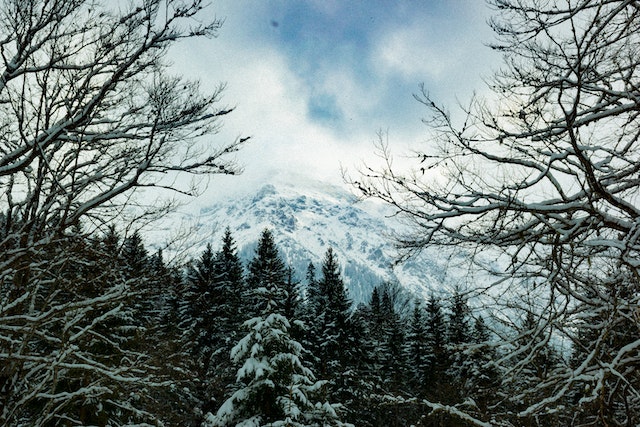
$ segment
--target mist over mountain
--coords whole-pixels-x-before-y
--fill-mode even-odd
[[[239,253],[245,263],[252,258],[261,231],[268,227],[272,232],[285,261],[293,268],[297,281],[304,281],[309,262],[313,262],[319,271],[324,253],[331,246],[338,256],[345,282],[351,297],[355,303],[366,301],[374,287],[384,282],[397,282],[412,293],[426,296],[431,290],[437,291],[449,284],[446,264],[451,260],[445,260],[435,251],[429,251],[418,257],[393,268],[395,252],[391,236],[398,225],[387,207],[371,201],[361,201],[347,190],[339,186],[318,181],[289,176],[275,176],[256,190],[230,196],[201,210],[198,220],[202,226],[217,228],[212,244],[216,245],[224,229],[229,226],[237,243]]]

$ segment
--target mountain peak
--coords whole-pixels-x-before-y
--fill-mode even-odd
[[[254,250],[262,229],[270,229],[285,261],[294,269],[298,280],[302,280],[310,261],[319,267],[326,251],[331,246],[342,267],[342,272],[351,297],[357,303],[366,301],[374,287],[386,281],[397,281],[414,292],[423,293],[428,289],[442,286],[438,279],[441,269],[428,262],[418,268],[408,268],[392,269],[394,251],[389,235],[393,233],[392,221],[380,214],[380,208],[366,203],[358,203],[358,199],[343,187],[288,174],[275,176],[252,193],[230,197],[201,210],[200,222],[220,225],[219,232],[213,237],[219,240],[223,229],[229,226],[238,245],[240,255],[246,262],[254,257]]]

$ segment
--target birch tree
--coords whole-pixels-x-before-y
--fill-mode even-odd
[[[203,22],[199,14],[204,5],[202,1],[146,0],[126,3],[85,0],[6,0],[0,8],[0,204],[2,214],[0,238],[0,425],[41,425],[64,422],[73,424],[121,422],[151,415],[136,409],[136,402],[117,400],[116,388],[147,380],[142,358],[129,354],[117,360],[100,360],[94,351],[98,341],[109,347],[120,347],[110,334],[101,332],[101,324],[121,315],[133,289],[131,279],[105,270],[68,279],[68,268],[79,264],[90,270],[98,267],[69,248],[70,237],[103,228],[133,203],[140,188],[161,188],[193,194],[196,188],[181,186],[176,174],[238,173],[230,156],[245,140],[221,142],[211,141],[228,109],[220,106],[221,86],[205,94],[196,82],[172,75],[165,58],[169,47],[184,38],[216,36],[221,21]],[[92,420],[78,403],[111,401],[120,421]],[[79,381],[63,381],[71,371]]]
[[[640,7],[635,0],[557,0],[551,1],[491,0],[498,15],[491,23],[498,37],[493,47],[504,54],[504,62],[490,81],[493,96],[474,100],[459,114],[452,114],[430,97],[425,89],[417,98],[427,108],[428,145],[415,148],[413,165],[406,170],[395,166],[388,146],[381,145],[386,167],[365,169],[356,183],[364,194],[390,202],[412,226],[411,233],[397,238],[406,257],[430,245],[467,250],[477,264],[493,276],[493,285],[477,285],[497,299],[503,324],[515,312],[535,311],[536,324],[525,334],[533,338],[523,343],[517,327],[504,339],[508,354],[499,361],[506,378],[519,374],[550,343],[562,343],[567,354],[577,347],[571,364],[565,363],[516,397],[529,403],[514,416],[518,419],[556,417],[570,404],[559,424],[569,425],[575,419],[574,410],[591,423],[606,425],[633,425],[640,422],[638,311],[639,223],[640,119]],[[492,408],[497,420],[508,418],[499,412],[504,403]]]

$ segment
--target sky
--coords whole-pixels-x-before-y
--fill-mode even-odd
[[[280,0],[217,0],[206,9],[203,18],[223,18],[224,23],[217,38],[184,41],[169,53],[174,69],[188,77],[200,80],[205,92],[225,82],[224,103],[236,109],[225,118],[219,139],[251,136],[252,142],[237,155],[237,161],[245,168],[242,177],[214,177],[199,202],[206,204],[243,188],[252,188],[276,175],[289,172],[333,183],[341,183],[340,167],[353,171],[364,162],[372,162],[378,131],[387,132],[390,149],[399,154],[427,143],[424,123],[425,108],[413,98],[422,84],[435,99],[454,109],[458,101],[464,103],[474,92],[482,94],[487,88],[483,80],[498,64],[499,56],[485,45],[494,39],[487,22],[492,12],[481,0],[400,0],[396,1]]]

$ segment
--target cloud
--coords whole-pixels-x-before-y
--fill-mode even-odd
[[[309,176],[340,183],[339,164],[350,166],[373,155],[372,143],[379,129],[389,130],[390,144],[404,148],[422,139],[421,106],[411,97],[422,81],[446,95],[456,92],[469,95],[475,73],[471,65],[484,68],[476,52],[482,45],[475,32],[475,25],[439,16],[428,16],[416,6],[391,12],[398,15],[383,19],[387,9],[379,5],[370,15],[363,10],[357,10],[362,16],[343,16],[344,2],[320,2],[303,10],[299,3],[294,11],[288,10],[290,3],[256,2],[247,7],[247,3],[228,0],[216,2],[209,13],[226,19],[218,39],[185,42],[171,52],[176,72],[201,80],[203,89],[212,88],[221,82],[227,82],[224,101],[237,109],[225,119],[220,139],[251,135],[253,142],[237,155],[238,161],[246,166],[245,176],[229,178],[215,177],[202,204],[244,186],[256,186],[278,170],[302,171]],[[332,29],[324,24],[326,19],[340,20]],[[318,21],[314,24],[315,17],[306,13],[318,13]]]
[[[438,40],[430,36],[428,32],[416,24],[411,27],[394,29],[396,31],[389,31],[380,38],[372,54],[372,62],[377,65],[384,74],[400,74],[405,80],[429,78],[435,80],[440,79],[444,73],[451,69],[455,64],[457,54],[444,46],[440,45],[440,50],[437,45]]]

